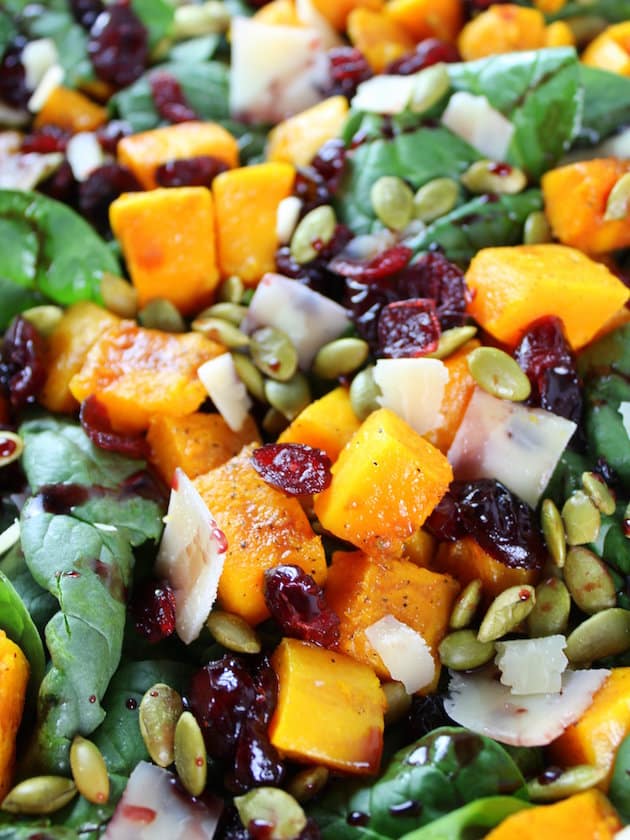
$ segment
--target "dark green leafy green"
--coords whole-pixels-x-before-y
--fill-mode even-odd
[[[3,54],[7,46],[17,34],[17,30],[9,13],[4,10],[0,10],[0,55]]]
[[[630,736],[626,736],[621,743],[616,754],[608,795],[611,802],[618,812],[621,818],[625,824],[630,823]]]
[[[588,3],[584,3],[583,0],[570,0],[557,11],[547,16],[549,20],[569,19],[573,17],[581,17],[585,15],[602,18],[610,22],[619,22],[624,21],[630,18],[630,0],[588,0]]]
[[[212,58],[216,51],[220,42],[221,38],[218,34],[213,33],[196,37],[177,43],[170,48],[168,56],[169,60],[173,62],[202,62],[207,61]]]
[[[74,19],[67,2],[57,2],[50,5],[45,14],[26,14],[21,17],[26,33],[30,39],[43,38],[51,38],[55,43],[59,57],[59,61],[65,72],[64,84],[73,87],[83,82],[90,81],[96,79],[87,51],[87,33]]]
[[[527,803],[513,797],[497,796],[482,798],[461,807],[449,814],[436,820],[428,825],[404,835],[403,840],[476,840],[485,836],[490,829],[496,826],[510,815],[531,806]]]
[[[0,570],[8,578],[24,604],[39,633],[43,634],[46,624],[58,609],[57,601],[52,595],[36,583],[25,561],[19,542],[0,559]]]
[[[150,49],[154,49],[163,39],[167,37],[173,24],[175,9],[174,5],[163,0],[132,0],[131,5],[133,10],[147,30]]]
[[[581,145],[592,145],[600,142],[630,122],[630,78],[622,75],[582,64],[580,75],[584,93],[584,100],[582,116],[577,142]]]
[[[31,673],[31,685],[36,689],[39,685],[44,675],[45,665],[45,656],[42,641],[38,631],[23,601],[7,576],[0,571],[0,628],[4,630],[9,638],[13,640],[21,649],[29,662]]]

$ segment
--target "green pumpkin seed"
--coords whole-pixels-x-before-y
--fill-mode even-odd
[[[456,671],[473,669],[481,666],[490,661],[495,655],[495,645],[493,641],[479,641],[474,631],[467,629],[462,629],[449,634],[441,642],[438,649],[441,662],[444,666]]]
[[[234,803],[238,811],[242,823],[246,827],[253,821],[259,821],[270,826],[269,840],[295,840],[305,827],[307,820],[305,813],[296,800],[288,793],[280,788],[266,787],[260,787],[234,799]]]
[[[245,291],[244,283],[240,277],[236,275],[229,275],[219,286],[217,290],[217,300],[223,302],[239,303],[242,302],[242,298]]]
[[[520,623],[526,619],[534,607],[536,602],[535,590],[531,585],[511,586],[498,595],[490,605],[483,619],[477,635],[478,641],[483,642],[495,641],[517,628]]]
[[[325,379],[334,379],[352,373],[364,363],[369,354],[369,346],[365,340],[353,337],[338,339],[323,345],[316,354],[312,367],[312,372],[315,376]]]
[[[374,411],[381,407],[379,400],[381,393],[379,386],[376,384],[373,373],[375,366],[368,366],[355,375],[351,383],[349,393],[352,409],[359,420],[364,420]]]
[[[444,177],[431,180],[418,189],[414,196],[413,205],[413,214],[414,218],[428,223],[450,212],[457,204],[459,197],[459,184],[452,179]]]
[[[265,396],[268,403],[282,414],[289,420],[293,420],[301,411],[309,405],[312,400],[308,381],[302,373],[298,372],[290,380],[281,382],[271,379],[265,380]]]
[[[552,238],[551,228],[544,211],[533,211],[527,217],[524,224],[523,233],[523,241],[525,245],[541,244],[550,242]]]
[[[429,110],[435,105],[447,94],[451,87],[450,78],[446,65],[441,62],[420,70],[415,76],[415,81],[410,101],[408,106],[413,113],[419,114]]]
[[[286,429],[289,424],[289,422],[285,415],[271,406],[266,413],[262,421],[262,427],[265,432],[272,437],[276,438]]]
[[[307,802],[313,799],[323,790],[327,783],[329,778],[330,772],[327,767],[319,766],[309,767],[297,772],[288,785],[288,793],[292,796],[300,803]]]
[[[47,338],[53,333],[63,316],[63,308],[52,305],[41,305],[26,310],[22,312],[22,317],[31,323],[40,335]]]
[[[381,176],[372,186],[370,193],[372,208],[378,219],[388,228],[399,231],[405,228],[412,219],[414,204],[414,196],[412,190],[402,179],[395,176]]]
[[[193,331],[201,333],[214,341],[224,345],[227,349],[243,349],[248,347],[250,343],[250,338],[233,324],[226,320],[216,317],[201,317],[194,320],[191,325]]]
[[[426,354],[427,358],[445,359],[459,349],[477,334],[477,328],[473,326],[463,326],[449,329],[441,333],[439,340],[437,349],[432,353]]]
[[[607,20],[602,17],[594,15],[583,15],[569,18],[565,21],[570,28],[577,46],[579,47],[583,46],[592,40],[605,29],[609,25]]]
[[[250,358],[240,353],[232,353],[232,358],[237,374],[245,386],[249,393],[261,402],[265,402],[264,381],[262,374],[254,364]]]
[[[552,577],[540,583],[536,588],[536,602],[527,619],[527,629],[531,638],[537,638],[555,635],[565,635],[571,607],[571,600],[568,589],[562,580]]]
[[[0,468],[4,467],[20,458],[23,452],[24,446],[21,437],[17,434],[7,430],[0,430],[0,442],[2,451],[7,454],[0,455]]]
[[[570,549],[568,553],[564,570],[564,580],[573,600],[582,611],[590,615],[615,606],[617,601],[615,584],[607,567],[595,553],[581,546],[577,546]]]
[[[122,278],[104,271],[103,273],[100,286],[101,294],[105,307],[113,313],[123,318],[135,318],[138,311],[138,301],[137,292],[134,286]]]
[[[165,299],[154,299],[147,304],[138,314],[138,319],[141,325],[146,328],[159,330],[170,333],[181,333],[186,331],[186,325],[184,320],[176,307],[169,301]]]
[[[64,777],[51,775],[44,775],[26,779],[11,789],[0,805],[1,810],[14,814],[29,815],[46,815],[51,814],[59,810],[69,803],[77,794],[77,787],[72,780]]]
[[[106,765],[103,756],[97,746],[91,741],[77,734],[71,744],[69,756],[71,772],[77,789],[82,796],[93,804],[102,805],[108,801],[110,792],[110,783]]]
[[[555,565],[559,568],[563,568],[566,558],[566,539],[563,521],[559,511],[555,504],[551,499],[548,498],[543,501],[541,508],[541,525],[547,548]]]
[[[382,688],[386,700],[385,721],[385,725],[390,725],[398,721],[403,719],[410,709],[412,699],[401,682],[393,680],[383,683]]]
[[[293,259],[299,264],[306,264],[317,257],[318,250],[314,247],[314,243],[328,244],[333,237],[336,225],[336,218],[333,208],[327,204],[315,208],[305,215],[296,227],[290,242],[290,252]]]
[[[154,763],[161,767],[166,767],[174,762],[174,753],[175,729],[183,710],[182,700],[178,692],[166,684],[159,683],[152,686],[143,696],[139,709],[139,726],[147,750]]]
[[[254,629],[244,619],[237,615],[219,610],[213,610],[206,621],[206,626],[217,642],[227,649],[238,653],[255,654],[261,651],[261,642]]]
[[[576,627],[568,637],[565,653],[572,665],[583,665],[608,656],[618,655],[630,650],[630,611],[622,608],[614,607],[597,613],[587,619]]]
[[[600,784],[606,777],[607,773],[606,769],[589,765],[579,765],[565,769],[561,775],[550,781],[541,782],[538,777],[527,782],[527,789],[531,802],[553,802],[586,791]]]
[[[289,337],[282,331],[272,327],[262,327],[254,332],[251,337],[250,351],[253,362],[260,371],[267,376],[279,381],[289,381],[294,375],[298,366],[298,354]]]
[[[578,490],[569,497],[563,506],[561,514],[566,533],[568,545],[573,546],[594,542],[598,537],[601,521],[600,513],[589,497],[583,491]]]
[[[222,301],[208,307],[197,315],[197,319],[210,318],[219,318],[229,322],[238,327],[247,313],[248,309],[246,306],[228,301]]]
[[[461,176],[461,181],[470,192],[478,194],[516,194],[522,191],[527,185],[527,177],[523,171],[514,167],[508,167],[509,171],[503,172],[503,168],[507,164],[500,164],[500,169],[495,161],[485,160],[475,161]]]
[[[193,715],[186,710],[180,717],[175,728],[174,749],[174,759],[177,773],[184,787],[192,796],[199,796],[205,788],[207,777],[207,757],[204,740],[200,727]]]
[[[474,618],[476,612],[481,602],[482,594],[482,583],[480,579],[474,579],[468,583],[460,593],[454,604],[449,621],[449,627],[454,630],[460,630],[468,627]]]
[[[610,516],[614,514],[616,509],[616,501],[613,493],[604,481],[598,474],[591,472],[584,472],[582,475],[582,485],[584,490],[592,501],[602,514]]]
[[[469,370],[476,383],[484,390],[497,398],[520,402],[528,398],[531,392],[531,385],[529,379],[513,358],[503,351],[497,348],[486,346],[482,346],[471,351],[466,357]]]
[[[603,219],[607,221],[623,220],[627,217],[630,210],[630,173],[626,173],[617,180],[609,194]]]

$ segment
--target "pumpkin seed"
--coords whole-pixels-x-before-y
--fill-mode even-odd
[[[565,653],[570,662],[574,665],[587,664],[598,659],[623,653],[630,649],[630,611],[622,608],[614,607],[597,613],[587,619],[576,627],[568,637]]]
[[[147,304],[138,314],[138,320],[143,327],[171,333],[181,333],[186,331],[186,325],[183,318],[174,304],[165,299],[154,299]]]
[[[279,202],[276,214],[276,236],[279,244],[283,245],[289,243],[298,223],[300,214],[304,203],[296,196],[288,196]]]
[[[563,506],[561,515],[565,528],[568,545],[573,546],[594,542],[598,537],[601,521],[600,512],[588,496],[583,491],[577,490],[569,497]]]
[[[239,653],[255,654],[261,651],[261,642],[254,629],[244,619],[237,615],[219,610],[213,610],[206,621],[206,626],[219,644],[231,651]]]
[[[441,333],[438,343],[437,349],[432,353],[426,354],[427,358],[445,359],[465,344],[477,334],[477,328],[473,326],[463,326],[461,327],[454,327]]]
[[[104,271],[103,273],[100,286],[101,295],[106,308],[113,313],[124,318],[135,318],[138,310],[138,303],[137,292],[134,286],[122,278]]]
[[[316,258],[318,251],[314,246],[315,243],[328,244],[333,237],[336,225],[336,218],[333,208],[327,204],[315,208],[305,215],[296,227],[290,242],[290,253],[293,259],[299,264],[305,264]]]
[[[541,526],[547,547],[554,563],[559,568],[563,568],[566,557],[566,540],[564,526],[561,515],[556,505],[551,499],[548,498],[543,500],[541,508]]]
[[[184,787],[191,795],[196,796],[200,795],[205,787],[207,776],[207,757],[204,740],[200,727],[193,715],[186,710],[180,717],[175,728],[174,747],[174,756],[175,766],[179,777]]]
[[[388,228],[399,231],[405,228],[412,218],[414,197],[412,190],[402,179],[396,176],[381,176],[372,186],[370,193],[372,208],[378,219]]]
[[[582,611],[590,615],[615,606],[617,602],[615,584],[607,567],[595,553],[581,546],[577,546],[570,549],[568,553],[564,570],[564,580],[573,600]]]
[[[63,315],[63,308],[52,305],[42,305],[33,307],[22,312],[22,317],[31,323],[42,337],[49,337],[54,331],[60,322]]]
[[[606,769],[589,765],[578,765],[564,770],[561,775],[550,781],[540,782],[540,777],[530,780],[527,784],[527,789],[530,799],[534,802],[552,802],[588,790],[603,781],[607,774]]]
[[[497,348],[485,346],[473,349],[466,357],[469,370],[476,383],[484,390],[497,398],[520,402],[528,398],[531,392],[531,385],[529,379],[513,358],[503,351]]]
[[[630,173],[625,173],[614,184],[609,194],[606,205],[605,212],[603,217],[604,221],[609,221],[622,220],[626,218],[630,210]]]
[[[564,635],[567,627],[571,605],[571,600],[568,589],[562,580],[552,577],[538,584],[536,588],[536,602],[527,619],[527,629],[531,638],[537,638],[555,635]]]
[[[159,683],[154,685],[144,694],[139,707],[139,726],[146,747],[153,762],[161,767],[166,767],[174,762],[174,753],[175,729],[183,710],[182,700],[178,692],[166,684]]]
[[[445,63],[439,62],[420,71],[415,76],[415,81],[409,105],[410,110],[414,113],[423,113],[431,108],[441,100],[448,92],[451,86],[449,74]]]
[[[271,406],[266,413],[262,421],[262,428],[267,434],[273,437],[278,437],[287,427],[289,423],[285,415]]]
[[[208,307],[197,315],[197,319],[201,319],[209,317],[222,319],[231,323],[238,327],[247,313],[248,309],[246,306],[228,301],[222,301]]]
[[[456,206],[459,196],[459,186],[457,182],[450,178],[443,177],[434,179],[426,183],[416,191],[413,201],[413,218],[426,222],[430,222],[448,213]]]
[[[395,723],[405,717],[410,708],[412,699],[402,683],[398,681],[393,680],[383,683],[382,688],[386,701],[385,720],[385,724],[388,725]]]
[[[281,382],[271,379],[265,380],[265,396],[268,403],[280,412],[289,420],[293,420],[311,401],[311,394],[308,381],[302,373],[298,372],[290,380]]]
[[[77,788],[73,780],[64,777],[52,775],[44,775],[26,779],[11,789],[2,802],[0,808],[4,811],[15,814],[30,815],[45,815],[53,813],[59,810],[69,803],[77,794]]]
[[[251,359],[240,353],[232,353],[232,358],[237,374],[251,395],[261,402],[265,402],[264,381],[261,373],[251,360]]]
[[[268,787],[260,787],[234,799],[234,803],[238,811],[242,823],[246,828],[253,820],[269,825],[269,832],[268,837],[272,840],[295,840],[305,827],[307,820],[305,813],[297,801],[288,793],[280,788]]]
[[[454,630],[460,630],[465,628],[471,623],[480,604],[482,595],[482,583],[480,579],[474,579],[467,584],[461,592],[454,603],[449,622],[449,627]]]
[[[314,375],[323,379],[334,379],[352,373],[364,363],[369,354],[369,346],[365,340],[353,337],[347,337],[332,341],[322,346],[317,353],[313,362],[312,371]]]
[[[565,21],[571,30],[577,46],[583,46],[592,40],[608,26],[607,20],[603,17],[592,15],[585,15],[568,18]]]
[[[262,327],[254,332],[251,337],[250,351],[254,364],[267,376],[280,381],[289,381],[294,375],[298,366],[298,354],[289,337],[282,331],[272,327]]]
[[[110,783],[106,765],[102,754],[96,745],[91,741],[77,734],[71,744],[69,756],[71,772],[78,791],[85,799],[94,804],[103,804],[108,801],[110,792]]]
[[[300,803],[309,801],[318,795],[324,788],[328,781],[330,773],[327,767],[320,766],[305,768],[297,773],[288,784],[288,792],[292,796]]]
[[[356,374],[351,383],[349,393],[352,409],[359,420],[364,420],[374,411],[381,407],[379,400],[381,393],[379,386],[376,384],[373,373],[375,366],[368,366]]]
[[[550,226],[544,211],[533,211],[526,217],[523,230],[523,242],[527,245],[547,243],[551,241],[552,236]]]
[[[236,275],[229,275],[219,286],[217,290],[217,300],[222,302],[241,303],[245,288],[242,279]]]
[[[616,502],[614,494],[600,476],[593,472],[584,472],[582,475],[582,485],[584,490],[601,513],[610,516],[614,514],[616,509]]]
[[[474,631],[469,629],[461,629],[449,634],[443,639],[438,648],[440,659],[443,665],[453,670],[470,670],[484,665],[494,657],[496,651],[494,641],[479,641]]]
[[[478,641],[483,642],[495,641],[510,632],[516,629],[521,622],[525,620],[535,606],[536,601],[535,590],[531,585],[522,585],[508,588],[498,595],[490,605],[483,619],[477,635]]]
[[[201,317],[194,320],[191,325],[192,330],[201,333],[212,340],[222,344],[229,349],[242,349],[248,347],[250,343],[250,338],[233,324],[228,321],[218,317]]]
[[[516,194],[522,191],[527,185],[527,177],[522,170],[502,163],[498,165],[495,161],[487,160],[480,160],[474,162],[461,176],[461,181],[470,192],[478,194]]]
[[[6,466],[20,458],[23,452],[24,446],[22,439],[18,434],[7,430],[0,430],[0,451],[5,454],[0,454],[0,468]]]

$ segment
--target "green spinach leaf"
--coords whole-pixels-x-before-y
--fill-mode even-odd
[[[627,736],[621,743],[618,749],[613,767],[613,771],[608,794],[610,801],[617,810],[621,818],[625,824],[630,823],[630,736]]]
[[[174,19],[175,9],[173,4],[162,0],[132,0],[131,5],[133,10],[147,30],[150,49],[154,49],[158,43],[168,36]]]
[[[0,627],[6,632],[7,636],[19,646],[29,662],[31,673],[29,682],[35,691],[43,679],[45,668],[45,657],[43,645],[38,631],[23,601],[7,576],[0,571]]]
[[[603,18],[610,22],[619,22],[624,21],[630,18],[630,0],[591,0],[586,4],[581,0],[570,0],[557,11],[547,16],[549,20],[569,19],[573,17],[581,17],[585,15]]]
[[[56,599],[52,595],[37,584],[26,564],[19,542],[1,558],[0,565],[0,570],[9,580],[22,601],[39,633],[43,635],[46,624],[55,613],[58,607]]]
[[[96,77],[87,50],[87,32],[75,21],[67,2],[59,2],[46,10],[45,14],[23,15],[22,20],[30,39],[45,38],[51,38],[56,45],[60,63],[65,72],[64,83],[72,88],[85,81],[93,81]]]
[[[627,126],[630,121],[630,78],[598,68],[582,65],[580,71],[581,80],[584,91],[584,104],[581,122],[576,144],[589,146],[598,143],[618,131],[620,126]]]
[[[221,40],[221,36],[214,33],[196,37],[177,43],[169,49],[168,59],[173,62],[201,62],[208,61],[215,53]]]
[[[489,829],[493,828],[510,815],[531,806],[522,800],[513,797],[497,796],[482,798],[461,807],[446,816],[440,818],[431,823],[404,836],[401,840],[476,840],[485,836]]]

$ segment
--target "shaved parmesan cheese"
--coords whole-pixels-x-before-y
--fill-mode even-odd
[[[239,431],[242,427],[252,404],[245,386],[239,377],[230,353],[225,353],[206,362],[198,368],[197,374],[218,411],[223,417],[232,431]]]
[[[0,157],[0,189],[31,190],[39,183],[57,170],[63,162],[64,158],[62,153],[55,152],[43,154],[36,153],[12,154]]]
[[[497,654],[494,661],[501,672],[501,683],[510,687],[511,693],[520,695],[527,694],[558,693],[562,686],[562,675],[568,664],[568,660],[563,651],[566,646],[566,638],[562,635],[553,635],[545,638],[520,639],[496,643]]]
[[[167,578],[174,591],[176,606],[176,630],[180,638],[187,644],[197,638],[216,599],[219,580],[222,572],[227,548],[226,538],[191,481],[181,469],[177,468],[171,493],[164,532],[162,538],[155,567],[158,575]]]
[[[413,358],[379,359],[374,368],[374,379],[383,394],[378,400],[382,406],[393,411],[404,420],[417,432],[422,435],[438,426],[442,418],[440,411],[445,388],[449,378],[448,367],[440,360],[421,357]]]
[[[493,670],[486,670],[471,674],[451,673],[448,696],[444,703],[445,712],[459,724],[503,743],[518,746],[544,746],[560,736],[566,727],[578,720],[591,704],[593,696],[611,673],[605,668],[575,671],[567,670],[563,673],[561,691],[555,694],[516,695],[494,678]]]
[[[32,113],[40,112],[53,90],[62,84],[65,75],[63,67],[59,64],[53,64],[47,69],[34,92],[27,103],[28,110]]]
[[[442,123],[450,130],[474,147],[486,157],[498,161],[505,160],[514,130],[514,125],[502,114],[491,105],[486,97],[460,91],[452,95],[441,118]]]
[[[380,657],[393,679],[402,682],[409,695],[432,683],[435,673],[435,663],[429,647],[421,635],[410,627],[389,614],[366,628],[365,633],[368,640]]]
[[[25,71],[25,83],[27,88],[32,91],[37,87],[48,69],[59,61],[58,51],[54,41],[50,38],[40,38],[29,42],[25,45],[21,53],[20,58]]]
[[[104,154],[96,133],[92,132],[79,132],[70,138],[66,148],[66,157],[76,180],[80,182],[84,181],[94,169],[102,165],[105,159]]]
[[[576,424],[564,418],[543,410],[529,408],[521,404],[495,398],[478,387],[470,401],[447,456],[457,479],[496,478],[534,508],[537,504],[561,456],[576,428]]]
[[[415,79],[413,75],[408,76],[392,75],[377,75],[359,85],[356,93],[351,102],[351,107],[356,110],[380,114],[397,114],[405,110],[411,99],[415,85]]]
[[[10,526],[0,533],[0,556],[4,554],[18,542],[20,538],[20,525],[19,520],[15,520]]]
[[[622,418],[625,430],[628,437],[630,438],[630,402],[621,402],[618,410]]]
[[[311,0],[295,0],[295,7],[298,17],[305,25],[310,27],[317,32],[321,40],[324,49],[330,49],[339,46],[344,43],[337,32],[328,21],[317,9]]]

